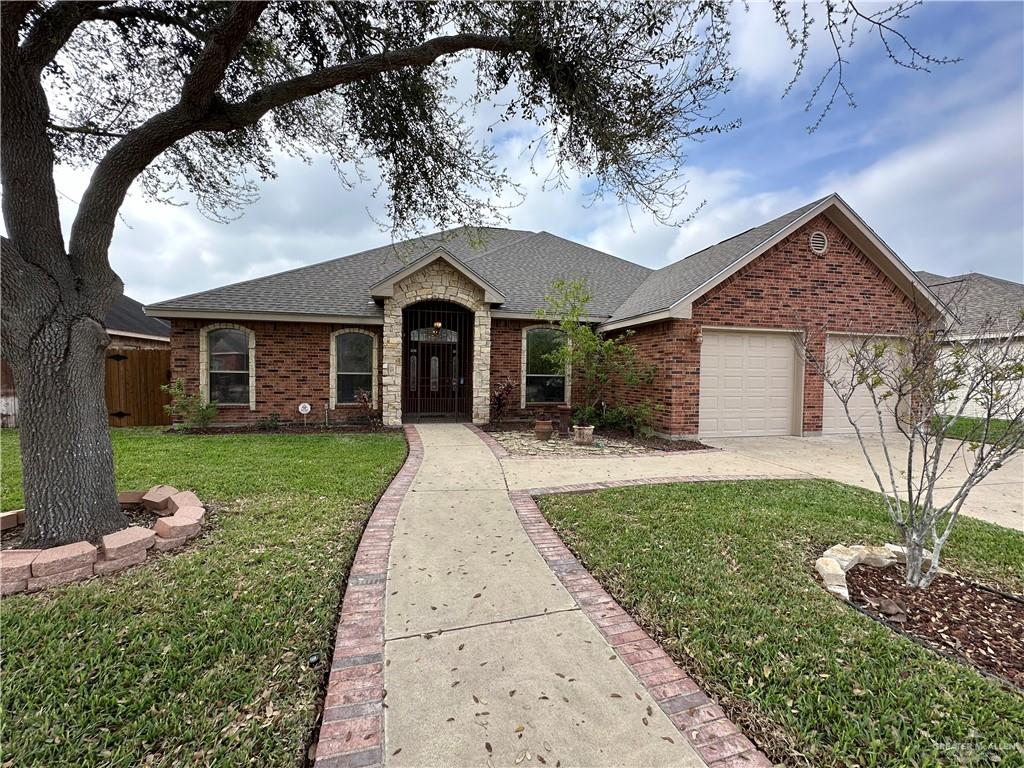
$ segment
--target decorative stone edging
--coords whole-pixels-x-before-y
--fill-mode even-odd
[[[706,695],[700,688],[601,586],[568,549],[542,515],[530,491],[509,492],[515,510],[531,541],[551,569],[579,606],[665,713],[680,733],[711,768],[737,768],[744,765],[753,768],[771,768],[772,762],[752,744],[726,716],[721,707]],[[589,490],[621,486],[601,483],[585,488]],[[613,481],[620,484],[639,485],[645,482]],[[550,489],[542,489],[548,493],[563,492]]]
[[[179,491],[170,485],[157,485],[146,491],[125,491],[118,493],[118,502],[123,506],[142,504],[149,510],[161,515],[152,529],[132,526],[102,537],[98,547],[85,540],[47,549],[12,549],[0,551],[0,595],[6,596],[23,592],[33,593],[51,587],[99,576],[106,576],[145,562],[149,551],[163,552],[179,548],[189,539],[199,534],[206,511],[198,497],[191,491]],[[24,510],[3,513],[7,521],[14,519],[15,525],[24,521]],[[8,522],[0,522],[4,530],[12,525]]]
[[[394,528],[400,506],[422,462],[423,446],[414,426],[406,425],[404,429],[409,449],[405,462],[376,505],[360,540],[350,572],[337,625],[334,649],[315,755],[315,768],[368,768],[383,765],[384,635],[384,607],[388,561]]]
[[[856,565],[863,564],[878,568],[885,568],[897,563],[906,563],[906,549],[901,545],[887,544],[883,546],[853,545],[834,545],[827,550],[815,561],[815,568],[828,592],[846,602],[850,600],[845,574]],[[930,550],[924,549],[922,555],[922,565],[926,568],[930,566],[932,556]]]

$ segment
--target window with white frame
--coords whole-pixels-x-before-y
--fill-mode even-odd
[[[565,335],[559,328],[528,328],[525,333],[524,380],[525,404],[548,403],[566,403],[566,372],[552,356],[565,342]]]
[[[207,335],[208,363],[208,400],[223,405],[250,405],[250,345],[249,334],[244,330],[229,328],[223,328],[209,331]]]
[[[373,384],[375,359],[374,348],[375,341],[374,337],[366,333],[351,331],[338,333],[335,338],[336,380],[336,402],[340,404],[356,402],[357,394],[361,391],[369,393],[373,402],[375,396]]]

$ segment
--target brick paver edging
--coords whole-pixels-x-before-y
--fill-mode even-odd
[[[389,552],[399,508],[422,462],[423,448],[419,435],[414,426],[405,425],[409,456],[376,505],[363,533],[349,575],[336,632],[334,651],[316,752],[315,768],[370,768],[383,765],[384,635],[384,607]]]
[[[518,516],[535,547],[579,606],[655,700],[681,734],[711,768],[771,768],[772,762],[755,747],[726,716],[723,710],[704,693],[693,679],[677,666],[656,641],[640,628],[588,572],[564,544],[542,515],[530,491],[519,490],[508,493]],[[620,487],[615,485],[593,484],[602,487]]]
[[[491,451],[496,458],[501,459],[510,457],[509,451],[489,434],[475,425],[467,424],[466,426],[480,438]]]
[[[811,475],[803,474],[736,474],[726,475],[669,476],[574,484],[533,488],[526,490],[532,496],[590,492],[609,489],[662,484],[711,482],[725,482],[759,480],[794,480],[809,479]]]

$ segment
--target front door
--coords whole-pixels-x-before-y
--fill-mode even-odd
[[[470,372],[472,313],[454,304],[432,301],[414,305],[403,311],[404,382],[403,387],[403,415],[408,420],[435,419],[455,419],[470,418],[471,390]]]

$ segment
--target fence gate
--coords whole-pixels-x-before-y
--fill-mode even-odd
[[[105,393],[110,425],[118,427],[164,425],[170,424],[170,417],[162,408],[170,399],[160,390],[160,386],[170,382],[170,349],[116,349],[108,351],[105,366],[106,384]]]

